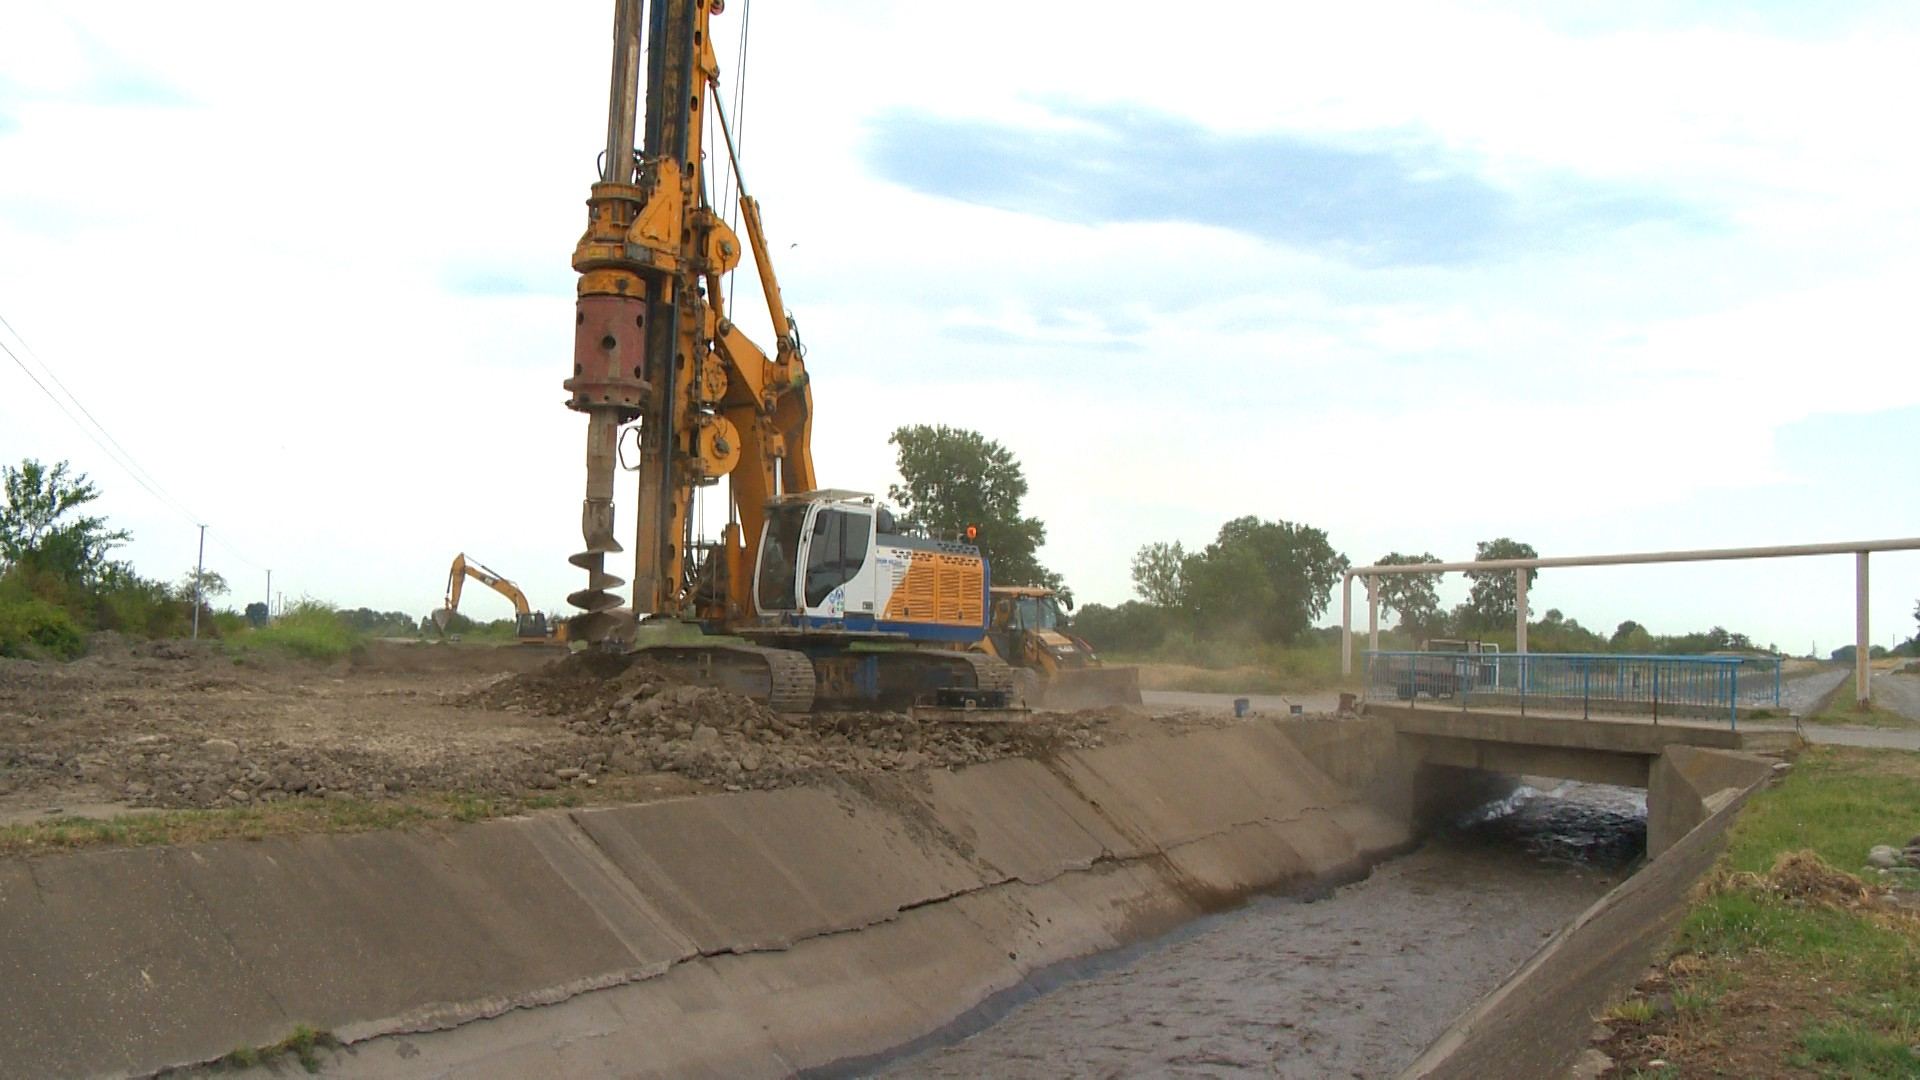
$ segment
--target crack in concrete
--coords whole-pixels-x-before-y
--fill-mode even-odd
[[[1101,853],[1084,866],[1067,866],[1037,881],[1006,873],[978,885],[903,904],[889,914],[847,926],[816,931],[781,944],[694,950],[660,968],[607,973],[511,998],[425,1007],[404,1016],[354,1025],[334,1032],[342,1047],[362,1044],[383,1037],[399,1037],[454,1029],[514,1012],[550,1007],[590,993],[666,978],[693,962],[789,952],[804,945],[863,932],[895,922],[908,913],[1006,889],[1043,887],[1071,875],[1098,872],[1101,868],[1156,863],[1183,879],[1167,860],[1181,850],[1251,828],[1301,823],[1310,815],[1331,813],[1331,807],[1309,806],[1290,816],[1264,815],[1232,822],[1203,834],[1168,845],[1150,845],[1142,854],[1124,855],[1102,845]],[[579,833],[605,855],[592,836],[568,815],[566,827]]]

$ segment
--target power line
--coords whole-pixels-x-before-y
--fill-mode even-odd
[[[143,479],[148,482],[142,485],[192,520],[195,525],[199,524],[198,515],[169,493],[162,495],[164,487],[152,474],[139,465],[133,456],[91,412],[77,396],[64,383],[46,360],[33,348],[31,343],[0,313],[0,326],[4,326],[13,335],[53,382],[122,456],[118,460],[137,481]],[[69,420],[74,419],[69,412]],[[47,389],[42,385],[43,393]]]
[[[121,466],[131,478],[157,500],[180,513],[192,524],[197,527],[200,523],[191,512],[166,498],[123,461],[69,411],[65,406],[4,342],[0,342],[0,351],[4,351],[62,414],[88,437],[108,458]]]
[[[18,341],[46,375],[93,426],[82,423],[17,354],[0,339],[0,347],[56,408],[64,416],[144,490],[162,504],[177,513],[194,526],[203,530],[208,527],[189,507],[166,490],[159,480],[146,470],[60,379],[51,366],[1,313],[0,324]],[[263,571],[267,567],[246,556],[215,531],[213,541],[244,563]]]

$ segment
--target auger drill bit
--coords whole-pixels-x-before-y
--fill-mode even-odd
[[[589,414],[586,494],[581,517],[585,548],[568,560],[588,572],[587,587],[568,596],[569,603],[585,612],[572,620],[571,635],[591,643],[607,640],[624,621],[615,613],[621,598],[610,590],[625,582],[605,569],[605,554],[623,551],[614,534],[613,491],[619,426],[640,416],[653,397],[645,377],[647,287],[624,240],[646,198],[635,182],[635,142],[641,51],[641,0],[616,0],[607,148],[589,201],[589,224],[573,255],[573,266],[580,274],[573,373],[564,383],[570,408]]]
[[[620,597],[609,590],[624,584],[624,579],[605,571],[605,554],[623,551],[614,534],[614,510],[613,497],[614,463],[619,422],[613,409],[590,409],[587,449],[587,488],[581,516],[585,549],[569,557],[569,562],[588,571],[587,588],[569,594],[567,601],[585,613],[573,620],[572,635],[589,643],[606,640],[621,620],[609,613],[621,605]]]

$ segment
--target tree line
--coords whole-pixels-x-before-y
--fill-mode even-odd
[[[1075,630],[1099,648],[1134,653],[1152,652],[1171,636],[1290,645],[1303,641],[1330,606],[1336,586],[1353,562],[1331,546],[1326,532],[1310,525],[1245,515],[1223,523],[1211,544],[1191,552],[1179,541],[1148,543],[1137,550],[1131,566],[1135,597],[1116,605],[1086,604],[1071,616]],[[1021,508],[1029,487],[1019,460],[1005,446],[975,431],[943,425],[898,427],[890,437],[902,482],[889,487],[889,498],[902,512],[902,527],[957,538],[971,526],[997,584],[1049,586],[1071,601],[1071,585],[1037,558],[1047,525]],[[1406,646],[1438,639],[1511,639],[1519,599],[1513,570],[1466,571],[1468,598],[1448,610],[1440,605],[1437,572],[1388,575],[1376,579],[1381,611]],[[1656,634],[1635,620],[1624,620],[1610,632],[1587,627],[1552,607],[1528,623],[1529,647],[1538,651],[1676,655],[1759,650],[1750,636],[1721,627],[1678,634]],[[1509,536],[1477,542],[1474,561],[1536,558],[1535,546]],[[1418,565],[1442,562],[1430,552],[1411,554],[1394,551],[1375,560],[1379,565]],[[1920,657],[1920,633],[1900,649]],[[1526,573],[1530,592],[1540,576],[1536,568]]]
[[[175,582],[146,577],[113,554],[131,538],[129,531],[116,528],[92,509],[101,495],[95,483],[63,462],[50,465],[28,458],[16,466],[0,466],[0,656],[73,657],[85,651],[87,634],[106,630],[149,639],[183,637],[191,633],[197,601],[201,635],[216,638],[267,626],[270,612],[265,602],[248,603],[240,611],[214,605],[232,591],[224,576],[214,570],[190,568]],[[322,605],[308,605],[324,611],[352,634],[403,636],[417,632],[416,620],[404,613],[363,608],[334,612]]]
[[[87,509],[99,498],[98,488],[63,462],[48,467],[33,459],[0,469],[5,501],[0,508],[0,655],[77,655],[88,631],[113,630],[144,637],[185,636],[199,595],[202,632],[215,636],[266,623],[266,605],[250,603],[243,614],[210,606],[229,589],[221,574],[190,571],[177,583],[146,578],[112,555],[130,536]],[[1136,598],[1116,605],[1087,604],[1073,616],[1074,629],[1100,649],[1149,653],[1174,633],[1200,640],[1256,641],[1286,647],[1311,634],[1352,561],[1333,548],[1325,531],[1306,524],[1249,515],[1230,519],[1205,547],[1190,552],[1178,541],[1149,543],[1138,549],[1130,565]],[[897,428],[890,438],[902,480],[888,489],[902,529],[949,537],[969,536],[985,552],[996,584],[1051,586],[1071,604],[1070,584],[1037,557],[1048,532],[1043,521],[1022,511],[1029,484],[1015,455],[976,431],[942,425]],[[1379,607],[1408,645],[1440,638],[1498,637],[1511,631],[1517,606],[1515,574],[1508,570],[1467,571],[1469,597],[1448,611],[1438,602],[1438,573],[1411,573],[1378,578]],[[1657,635],[1630,619],[1606,635],[1551,608],[1529,626],[1530,647],[1538,651],[1672,654],[1755,650],[1754,641],[1722,627],[1679,635]],[[353,633],[405,636],[420,630],[411,615],[361,608],[333,613]],[[1503,536],[1476,544],[1475,561],[1537,557],[1532,545]],[[451,632],[511,634],[512,620],[477,623],[456,614]],[[1438,563],[1434,554],[1389,552],[1376,561],[1387,566]],[[1898,650],[1920,656],[1920,632]],[[1540,572],[1528,569],[1529,589]]]
[[[218,617],[209,602],[228,591],[220,574],[190,570],[177,583],[144,577],[130,563],[112,556],[131,536],[89,510],[99,497],[97,486],[64,462],[48,465],[28,458],[19,465],[0,468],[0,619],[0,655],[74,656],[83,651],[87,632],[109,630],[150,638],[186,636],[192,623],[195,595],[201,600],[202,632],[219,633]]]

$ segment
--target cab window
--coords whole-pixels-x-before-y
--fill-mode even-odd
[[[851,580],[863,566],[868,552],[870,519],[867,515],[823,508],[816,514],[809,546],[805,587],[806,607],[817,607],[838,587]]]
[[[1019,597],[1017,603],[1014,626],[1016,629],[1032,631],[1057,629],[1059,624],[1059,612],[1052,597]]]
[[[759,609],[767,612],[793,610],[799,545],[807,507],[803,506],[778,506],[770,515],[760,556],[756,589]]]

